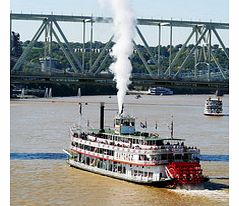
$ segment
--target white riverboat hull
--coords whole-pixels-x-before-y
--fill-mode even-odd
[[[147,180],[142,177],[130,177],[124,174],[120,174],[115,172],[109,171],[99,168],[91,166],[75,161],[72,159],[68,159],[67,162],[70,166],[87,171],[98,174],[114,178],[123,180],[140,184],[149,185],[155,185],[163,187],[166,187],[172,183],[173,179],[169,178],[163,178],[157,181],[149,180],[147,178]]]
[[[204,112],[204,115],[209,116],[224,116],[224,114],[222,113],[212,113]]]

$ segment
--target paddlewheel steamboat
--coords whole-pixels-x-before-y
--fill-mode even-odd
[[[171,137],[163,138],[159,134],[146,132],[136,131],[135,126],[135,118],[123,113],[116,115],[114,119],[114,129],[104,129],[104,105],[102,102],[100,112],[100,129],[83,132],[81,127],[75,126],[70,129],[71,146],[63,151],[68,155],[67,163],[71,166],[84,170],[115,178],[142,184],[155,185],[162,187],[174,188],[179,185],[198,185],[209,179],[203,176],[199,158],[200,150],[195,147],[185,146],[185,139],[174,138],[171,130]]]
[[[222,99],[220,97],[214,98],[209,97],[205,102],[204,111],[204,115],[213,116],[224,116],[223,111],[222,105],[223,107]]]

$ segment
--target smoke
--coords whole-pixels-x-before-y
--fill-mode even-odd
[[[128,85],[131,83],[129,79],[131,75],[132,67],[131,63],[129,58],[133,52],[133,41],[135,30],[135,24],[136,20],[135,19],[134,14],[130,7],[129,0],[103,0],[99,1],[104,4],[104,8],[107,2],[111,9],[113,13],[113,24],[115,44],[112,49],[111,55],[114,59],[114,62],[110,66],[110,70],[114,75],[114,79],[116,82],[116,86],[118,90],[117,94],[119,113],[121,112],[123,103],[124,102],[124,98],[128,89]]]

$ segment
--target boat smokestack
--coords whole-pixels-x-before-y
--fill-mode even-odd
[[[105,131],[104,128],[104,104],[102,101],[100,104],[100,132],[104,132]]]

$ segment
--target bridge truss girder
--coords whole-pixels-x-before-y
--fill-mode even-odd
[[[225,23],[190,21],[164,20],[150,19],[137,19],[136,32],[142,41],[147,53],[153,61],[155,65],[157,73],[153,72],[147,62],[137,45],[135,41],[133,41],[135,50],[142,62],[148,74],[153,77],[157,76],[164,77],[170,77],[175,78],[182,71],[190,56],[194,54],[195,60],[194,74],[197,79],[197,68],[199,52],[197,46],[203,41],[207,46],[207,50],[208,54],[206,54],[206,50],[204,44],[202,51],[204,54],[205,63],[209,64],[208,69],[208,80],[210,80],[210,68],[211,58],[214,61],[219,69],[223,79],[228,79],[228,76],[224,72],[222,67],[217,60],[211,50],[211,37],[213,32],[224,51],[225,55],[229,58],[229,55],[224,44],[217,31],[217,29],[229,29],[229,24]],[[53,34],[57,41],[73,70],[77,73],[85,73],[97,75],[99,73],[104,69],[106,62],[110,56],[110,47],[113,39],[113,35],[93,63],[92,57],[92,48],[94,25],[96,23],[112,23],[112,18],[107,18],[88,16],[66,16],[60,15],[24,14],[15,14],[11,13],[11,20],[38,20],[43,22],[26,48],[23,53],[17,61],[12,71],[18,71],[21,66],[25,61],[34,44],[39,38],[45,29],[45,41],[47,46],[43,55],[51,57],[52,53],[51,50],[52,38]],[[59,21],[66,22],[81,22],[83,26],[82,27],[82,58],[80,59],[75,54],[61,28],[58,23]],[[192,30],[181,49],[173,59],[172,54],[172,50],[173,28],[176,27],[187,27],[192,28]],[[153,26],[158,27],[158,44],[157,59],[151,52],[148,44],[139,27],[141,25]],[[162,38],[161,35],[163,27],[169,27],[170,31],[169,40],[170,38],[169,65],[165,72],[162,69],[160,62],[161,55],[160,51]],[[90,53],[89,68],[85,68],[85,40],[86,24],[90,23]],[[175,68],[176,65],[180,63],[179,59],[193,35],[195,35],[195,45],[189,52],[182,63],[179,68]],[[56,31],[59,33],[67,48],[64,47]],[[171,72],[175,70],[178,72]],[[102,57],[106,54],[104,58]]]
[[[205,63],[204,61],[203,63],[207,64],[208,72],[208,81],[210,81],[211,75],[211,59],[214,59],[213,60],[217,66],[224,80],[228,79],[228,77],[224,72],[221,65],[220,64],[213,53],[211,47],[212,47],[211,43],[212,35],[212,30],[222,47],[225,54],[228,59],[229,57],[226,48],[221,39],[219,35],[216,31],[214,27],[210,26],[195,26],[187,39],[183,45],[180,51],[178,52],[166,71],[165,70],[165,75],[178,63],[179,63],[178,59],[179,57],[183,52],[186,46],[194,34],[196,34],[196,44],[192,47],[190,51],[185,57],[183,62],[179,67],[177,71],[174,75],[174,79],[184,67],[187,62],[192,54],[194,53],[195,58],[194,75],[196,79],[197,77],[197,67],[196,67],[198,63],[197,58],[197,53],[198,47],[202,41],[204,42],[203,47],[204,59]],[[204,44],[206,44],[207,52],[205,50],[205,46]],[[198,34],[200,34],[200,36],[198,39]]]

